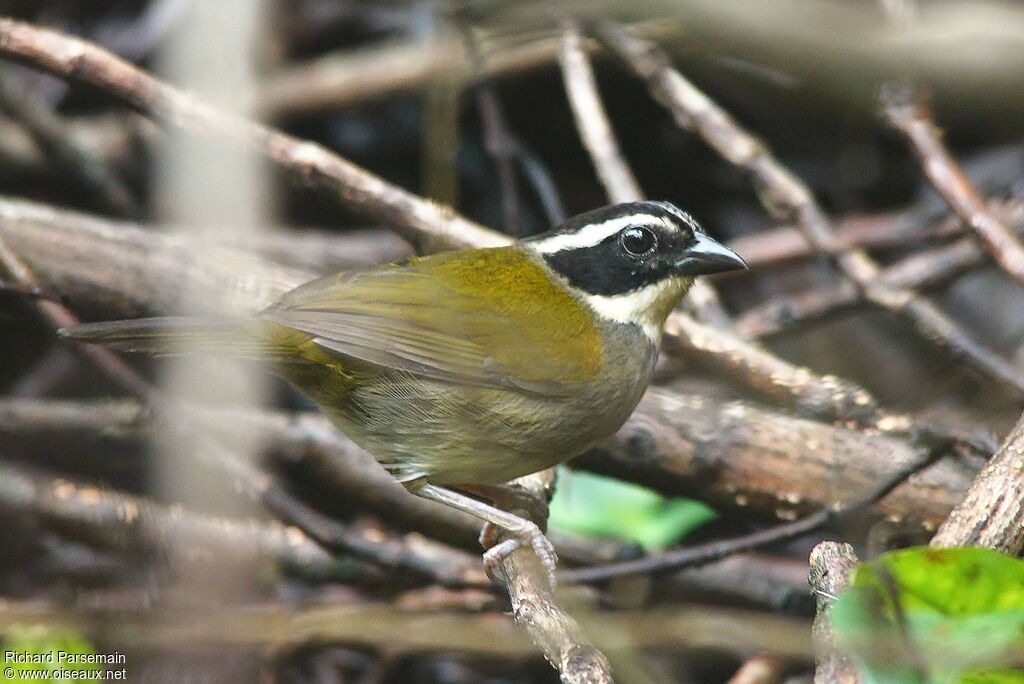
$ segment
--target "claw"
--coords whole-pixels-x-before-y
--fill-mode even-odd
[[[553,546],[535,523],[524,521],[523,526],[519,529],[508,531],[512,536],[490,547],[483,555],[484,563],[489,575],[503,575],[500,564],[507,556],[524,544],[529,544],[545,569],[551,589],[556,587],[557,556]],[[497,528],[487,523],[481,534],[481,543],[495,540]]]

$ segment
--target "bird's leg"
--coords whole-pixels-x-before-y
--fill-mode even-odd
[[[531,521],[450,489],[426,483],[409,486],[410,491],[421,497],[435,501],[465,512],[508,532],[513,536],[490,547],[484,554],[484,561],[489,570],[494,570],[504,558],[525,543],[532,548],[540,560],[548,575],[551,586],[555,586],[557,558],[553,547],[536,524]],[[488,536],[486,527],[481,539]]]

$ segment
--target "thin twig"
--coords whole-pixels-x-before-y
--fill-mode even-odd
[[[772,298],[743,313],[736,321],[736,327],[743,335],[755,338],[769,336],[862,303],[858,289],[851,283],[845,282],[831,287],[819,287],[802,294]],[[879,280],[891,288],[920,290],[944,285],[957,276],[987,262],[987,256],[972,238],[963,238],[949,244],[922,251],[895,262],[882,270]],[[1024,202],[1017,199],[1004,202],[992,201],[992,210],[1015,222],[1024,220]]]
[[[666,55],[656,44],[638,37],[618,25],[599,24],[600,37],[646,81],[656,99],[670,110],[681,127],[696,132],[728,161],[750,173],[767,208],[786,211],[818,252],[832,255],[839,268],[857,287],[865,299],[891,312],[907,316],[923,336],[941,344],[993,378],[1024,394],[1024,373],[974,339],[937,307],[910,290],[890,287],[880,280],[881,267],[862,249],[843,249],[838,243],[833,228],[806,185],[776,159],[762,142],[743,128],[729,115],[671,66]]]
[[[1024,248],[1009,224],[998,213],[991,211],[987,203],[942,142],[941,133],[935,125],[930,112],[922,98],[898,88],[886,89],[883,104],[886,119],[907,138],[932,184],[966,225],[976,233],[987,250],[1009,275],[1024,286]]]
[[[583,37],[577,22],[566,19],[562,25],[563,34],[559,58],[564,83],[576,122],[576,126],[609,199],[614,203],[637,201],[643,197],[643,192],[622,154],[599,96],[593,70],[583,46]]]

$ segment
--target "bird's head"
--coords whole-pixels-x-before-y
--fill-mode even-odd
[[[642,328],[654,342],[660,340],[661,328],[668,315],[690,288],[695,276],[746,268],[746,264],[737,254],[705,234],[693,218],[670,203],[647,201],[612,205],[579,215],[547,233],[523,241],[523,246],[541,256],[550,268],[601,317],[618,322],[634,324]]]

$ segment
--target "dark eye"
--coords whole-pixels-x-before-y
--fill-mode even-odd
[[[619,241],[624,251],[631,257],[644,257],[650,255],[657,247],[657,236],[650,229],[643,227],[631,227],[622,231],[620,235]]]

